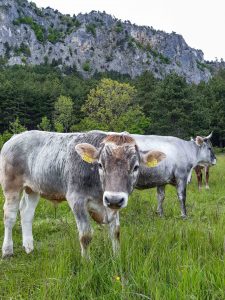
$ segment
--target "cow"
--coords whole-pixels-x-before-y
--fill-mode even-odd
[[[66,199],[75,216],[78,230],[82,256],[89,258],[88,246],[92,238],[92,232],[89,215],[98,223],[109,224],[111,237],[115,254],[119,247],[119,210],[127,206],[128,196],[132,191],[137,181],[141,164],[151,167],[152,161],[158,163],[165,158],[164,152],[154,151],[140,151],[132,137],[125,134],[109,134],[95,131],[84,133],[57,133],[38,131],[28,131],[14,136],[4,144],[0,156],[0,180],[5,198],[4,209],[4,239],[2,249],[2,257],[11,256],[13,251],[12,229],[15,223],[18,209],[20,210],[23,244],[26,253],[30,253],[33,249],[32,221],[40,196],[55,202],[60,202]]]
[[[195,140],[187,141],[174,137],[169,136],[143,135],[138,135],[132,134],[131,136],[134,138],[140,150],[144,151],[152,148],[162,151],[166,154],[166,159],[158,166],[150,170],[145,167],[141,168],[139,178],[137,184],[137,188],[142,189],[157,187],[157,194],[158,204],[157,211],[160,216],[163,216],[163,203],[165,196],[165,185],[170,184],[176,186],[178,198],[181,206],[181,215],[183,218],[187,218],[186,205],[186,188],[187,184],[190,180],[193,168],[200,164],[205,164],[216,165],[216,158],[210,141],[211,135],[204,137],[197,136]]]
[[[196,174],[198,183],[198,186],[199,192],[202,188],[203,176],[202,172],[204,168],[205,178],[205,188],[208,189],[209,189],[209,170],[210,166],[208,165],[197,165],[194,169]]]

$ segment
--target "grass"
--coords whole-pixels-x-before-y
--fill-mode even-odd
[[[164,205],[165,217],[161,219],[155,214],[156,206],[155,190],[135,191],[130,198],[128,207],[121,212],[121,255],[117,258],[113,258],[111,245],[106,228],[94,225],[95,232],[91,248],[92,261],[86,262],[81,260],[78,237],[73,216],[66,202],[57,208],[57,217],[52,204],[42,199],[37,209],[33,227],[35,242],[35,251],[30,255],[25,254],[21,246],[21,227],[18,219],[14,231],[14,257],[6,260],[0,260],[0,299],[97,299],[101,300],[116,299],[147,299],[168,300],[173,299],[204,300],[208,299],[219,300],[225,299],[225,274],[224,251],[225,221],[225,156],[219,155],[217,165],[211,169],[210,190],[204,190],[198,192],[195,176],[188,188],[187,205],[189,216],[187,220],[181,220],[179,206],[174,188],[168,186]],[[0,225],[1,243],[3,239],[3,221]],[[2,208],[0,217],[2,221]]]

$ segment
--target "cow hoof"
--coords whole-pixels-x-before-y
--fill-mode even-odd
[[[24,249],[27,254],[31,253],[34,249],[33,245],[33,241],[27,241],[23,243],[23,247]]]
[[[185,220],[187,219],[187,215],[181,215],[181,217],[184,221]]]
[[[163,212],[161,212],[157,210],[156,213],[159,217],[163,217],[164,216]]]
[[[2,250],[2,258],[8,258],[13,256],[13,247],[9,246],[8,247],[4,247]]]
[[[204,187],[208,190],[209,190],[209,186]]]

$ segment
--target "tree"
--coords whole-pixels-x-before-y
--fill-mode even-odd
[[[151,134],[169,135],[176,136],[182,138],[189,137],[189,132],[192,112],[194,111],[193,103],[190,99],[191,92],[191,88],[184,79],[176,74],[170,74],[162,81],[157,85],[155,92],[152,96],[150,100],[150,105],[146,106],[150,111],[145,113],[148,115],[151,115],[152,122],[149,130]]]
[[[37,126],[39,130],[47,131],[51,131],[51,124],[49,119],[45,116],[43,117],[42,118],[41,123]]]
[[[71,98],[69,97],[63,96],[61,95],[57,100],[55,103],[54,107],[55,109],[55,116],[54,121],[55,127],[59,128],[58,127],[58,124],[61,124],[62,127],[65,132],[69,132],[68,131],[72,123],[73,107],[73,102]]]
[[[18,117],[17,117],[14,122],[10,122],[9,127],[9,131],[13,134],[17,134],[27,130],[26,127],[21,124]]]
[[[139,133],[143,133],[145,128],[148,126],[149,120],[145,116],[140,106],[135,103],[136,89],[127,83],[120,83],[114,80],[108,79],[102,79],[96,88],[91,90],[85,103],[80,110],[85,113],[85,117],[78,126],[80,130],[100,129],[107,131],[129,131]]]

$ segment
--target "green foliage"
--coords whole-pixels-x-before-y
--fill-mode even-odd
[[[31,1],[30,4],[30,5],[34,10],[34,11],[36,14],[37,15],[41,17],[45,16],[44,15],[43,11],[41,10],[43,9],[38,8],[35,3]]]
[[[25,57],[22,57],[21,60],[23,64],[26,64],[27,61]]]
[[[141,76],[133,80],[128,76],[119,74],[115,72],[96,74],[90,79],[84,79],[78,75],[75,68],[63,67],[63,74],[58,68],[47,65],[35,66],[16,66],[10,67],[4,65],[7,59],[1,58],[3,65],[0,64],[0,133],[9,129],[9,123],[13,121],[18,117],[27,129],[35,129],[41,123],[43,115],[47,117],[51,124],[55,124],[54,105],[60,94],[71,98],[73,103],[73,115],[66,131],[71,130],[75,131],[93,129],[98,128],[108,130],[109,127],[119,131],[124,130],[149,134],[172,135],[188,139],[192,136],[209,134],[213,130],[213,144],[225,148],[225,72],[221,71],[207,83],[202,82],[198,85],[186,83],[184,79],[175,74],[168,75],[164,80],[158,80],[150,73],[146,72]],[[100,84],[103,78],[112,79],[121,83],[126,83],[136,88],[135,96],[129,105],[130,111],[121,109],[122,114],[113,124],[109,124],[110,117],[100,120],[90,117],[81,108],[87,98],[90,91]],[[133,108],[134,114],[137,105],[144,115],[144,122],[140,117],[137,123],[131,123]],[[90,63],[88,60],[84,70],[90,71]],[[110,102],[114,103],[113,95]],[[111,109],[111,103],[106,108]],[[115,105],[119,107],[116,99]]]
[[[45,116],[43,118],[42,116],[41,123],[37,126],[39,130],[47,131],[51,131],[52,128],[50,120]]]
[[[10,47],[8,42],[6,42],[4,43],[5,53],[5,58],[8,59],[10,58],[10,53],[12,49],[12,47]]]
[[[86,24],[86,32],[91,33],[95,38],[96,36],[96,24],[94,23],[88,23],[90,24]]]
[[[6,57],[0,56],[0,67],[5,65],[6,63],[7,65],[8,59]]]
[[[69,129],[71,125],[73,114],[73,102],[71,98],[69,97],[64,96],[60,95],[60,96],[55,103],[54,107],[55,109],[54,116],[55,114],[54,121],[55,127],[57,131],[60,130],[60,132],[63,131],[67,132]]]
[[[57,42],[59,42],[62,37],[62,33],[59,31],[50,27],[48,31],[48,35],[47,37],[48,41],[54,44]]]
[[[190,85],[182,78],[175,74],[168,75],[163,81],[156,81],[153,76],[146,74],[137,79],[136,85],[138,92],[138,98],[140,105],[144,106],[144,111],[147,116],[151,118],[151,124],[147,131],[149,134],[170,135],[188,139],[192,136],[209,134],[214,128],[212,116],[215,114],[215,110],[212,105],[212,101],[210,98],[203,95],[203,91],[205,90],[205,86],[200,86]]]
[[[100,129],[110,131],[123,131],[127,130],[132,132],[143,133],[145,128],[149,125],[149,120],[147,119],[139,106],[135,104],[135,98],[136,92],[135,88],[130,85],[126,83],[120,83],[116,81],[109,79],[102,79],[96,88],[91,90],[86,101],[81,110],[85,113],[85,118],[81,121],[80,125],[83,130],[96,129]]]
[[[28,129],[35,129],[40,122],[42,117],[45,116],[53,123],[54,104],[56,100],[61,94],[71,98],[74,104],[74,114],[73,114],[75,122],[78,124],[83,115],[80,109],[86,99],[90,89],[96,85],[96,79],[91,79],[85,80],[78,75],[72,68],[65,71],[69,74],[65,76],[58,68],[54,68],[48,65],[42,65],[40,66],[22,66],[2,67],[0,74],[0,132],[3,132],[9,128],[9,122],[13,122],[18,117]]]
[[[81,24],[78,19],[77,19],[75,15],[72,17],[69,15],[61,15],[60,17],[61,23],[67,26],[67,30],[72,29],[77,29]]]
[[[197,65],[198,69],[201,69],[199,70],[204,71],[205,69],[209,69],[210,71],[210,66],[204,63],[197,60]]]
[[[30,57],[31,56],[31,52],[29,46],[22,42],[19,47],[15,47],[14,50],[15,55],[19,55],[18,56],[22,54],[27,57]]]
[[[161,53],[154,49],[152,47],[149,43],[146,47],[146,49],[154,58],[158,58],[159,59],[161,63],[166,64],[170,64],[171,62],[169,58],[165,56]]]
[[[1,136],[0,134],[0,151],[5,142],[7,142],[13,135],[13,133],[10,133],[7,129],[6,132],[5,130]]]
[[[135,45],[140,49],[146,52],[147,52],[147,57],[150,54],[155,59],[159,59],[161,63],[166,64],[170,64],[171,62],[171,60],[167,57],[163,55],[163,54],[152,48],[151,44],[149,42],[147,45],[143,43],[142,43],[130,36],[128,38],[128,47],[133,47]]]
[[[33,17],[26,16],[24,17],[22,17],[15,20],[13,22],[14,25],[26,24],[32,26],[30,27],[34,30],[37,40],[39,40],[40,42],[44,42],[45,40],[44,31],[44,27],[35,22],[32,18]]]
[[[19,119],[18,116],[15,120],[15,121],[9,123],[9,131],[13,134],[17,134],[27,130],[26,127],[21,124]]]
[[[84,63],[83,63],[82,67],[85,72],[87,72],[91,71],[90,61],[88,60]]]
[[[123,25],[121,21],[118,21],[116,24],[115,28],[115,32],[119,33],[118,34],[122,32],[123,32]]]
[[[55,121],[54,126],[55,131],[60,133],[64,132],[64,128],[63,124],[57,121]]]

